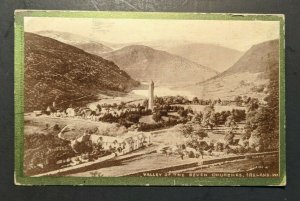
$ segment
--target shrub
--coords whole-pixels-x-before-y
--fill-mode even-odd
[[[235,122],[240,122],[246,119],[246,114],[245,110],[235,109],[232,110],[232,115]]]
[[[195,158],[195,155],[193,151],[191,151],[188,153],[188,157],[191,158]]]
[[[225,143],[228,145],[233,144],[233,140],[235,135],[232,131],[230,131],[226,133],[224,137]]]
[[[56,124],[53,126],[53,130],[56,131],[60,131],[60,126],[57,124]]]
[[[182,117],[187,117],[188,113],[188,110],[182,109],[181,108],[178,112],[178,114]]]
[[[251,133],[251,137],[249,139],[249,146],[251,149],[255,149],[257,151],[261,151],[263,148],[263,141],[261,137],[261,134],[256,130],[255,130]]]
[[[104,114],[102,118],[100,120],[104,122],[113,123],[117,122],[119,120],[117,118],[110,113],[105,113],[107,114]]]
[[[141,118],[141,115],[137,113],[131,113],[133,114],[128,114],[126,118],[126,120],[127,120],[134,123],[138,123],[140,118]]]
[[[221,152],[224,150],[224,144],[220,142],[218,142],[217,141],[215,150]]]
[[[156,122],[157,122],[161,121],[162,117],[160,113],[158,112],[159,113],[155,113],[152,115],[152,119]]]
[[[24,135],[24,147],[25,145],[24,154],[24,171],[27,175],[40,173],[40,171],[45,171],[44,169],[50,170],[55,167],[58,167],[57,160],[64,160],[74,156],[75,154],[71,147],[69,142],[61,139],[51,133],[46,135],[37,133],[30,135]],[[43,167],[39,166],[43,164]]]
[[[74,150],[78,153],[91,153],[93,150],[93,148],[91,140],[85,140],[87,141],[77,142],[75,143],[73,147]]]

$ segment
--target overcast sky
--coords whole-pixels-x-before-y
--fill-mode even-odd
[[[25,17],[25,31],[32,32],[47,30],[68,32],[78,34],[87,37],[92,37],[94,40],[112,43],[133,43],[147,41],[162,41],[166,40],[187,41],[203,43],[212,43],[239,50],[244,51],[248,50],[253,45],[265,41],[279,38],[279,22],[269,21],[243,21],[187,20],[182,20],[128,19],[112,19],[70,18],[38,17]]]

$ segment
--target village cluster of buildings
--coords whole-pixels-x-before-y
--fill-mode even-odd
[[[92,109],[87,107],[83,108],[74,108],[70,107],[65,110],[58,110],[54,101],[52,105],[48,106],[45,111],[46,114],[51,116],[52,117],[60,117],[64,118],[68,117],[73,118],[75,117],[80,118],[95,120],[95,121],[104,116],[104,114],[110,113],[111,114],[116,116],[121,114],[121,112],[130,111],[136,111],[139,109],[137,108],[128,108],[119,110],[111,108],[103,108],[104,111],[99,110],[99,108]],[[147,109],[153,110],[154,106],[154,83],[152,80],[149,85],[149,90],[148,105]],[[44,113],[40,110],[33,111],[33,113],[36,116],[42,115]]]
[[[93,144],[97,144],[102,146],[103,150],[115,150],[114,154],[119,155],[121,155],[129,153],[140,148],[144,146],[147,146],[151,144],[151,139],[150,134],[133,132],[128,132],[120,137],[106,136],[102,135],[90,134],[85,134],[79,138],[76,139],[72,141],[71,142],[72,149],[76,143],[81,142],[85,140],[90,140]]]

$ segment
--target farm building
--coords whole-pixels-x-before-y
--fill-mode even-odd
[[[143,133],[128,132],[125,136],[121,137],[116,137],[99,135],[91,134],[85,134],[81,137],[71,142],[72,148],[77,142],[81,142],[89,140],[94,144],[101,144],[104,150],[116,150],[116,153],[120,155],[125,154],[138,149],[146,145],[150,145],[150,136],[148,136]]]

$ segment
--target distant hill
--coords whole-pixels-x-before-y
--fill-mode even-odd
[[[272,68],[278,67],[279,57],[279,41],[277,40],[272,40],[270,41],[269,41],[254,45],[238,60],[235,64],[224,72],[218,75],[217,77],[221,77],[232,74],[244,72],[255,73],[265,73],[269,72]]]
[[[219,72],[223,72],[233,65],[243,54],[243,52],[218,45],[212,44],[198,43],[187,41],[157,41],[153,42],[145,42],[144,44],[150,47],[160,50],[166,51],[172,54],[178,55],[192,61],[202,65],[207,66]]]
[[[128,91],[133,87],[138,85],[139,83],[131,78],[127,73],[119,69],[117,65],[98,56],[90,54],[73,46],[65,44],[56,40],[46,37],[31,33],[25,33],[25,110],[30,111],[37,109],[43,109],[55,100],[58,103],[67,102],[71,100],[81,98],[87,96],[93,96],[108,90],[122,92]]]
[[[119,49],[123,48],[127,46],[135,46],[142,45],[150,47],[154,49],[168,52],[182,57],[196,63],[201,65],[206,66],[219,72],[223,72],[234,64],[241,56],[243,52],[218,45],[213,44],[197,43],[189,41],[147,41],[132,43],[114,43],[103,41],[99,38],[91,38],[72,33],[59,31],[46,30],[44,31],[40,31],[35,33],[37,34],[55,39],[64,43],[69,44],[84,50],[86,52],[100,56],[104,53],[110,52]]]
[[[188,60],[179,56],[171,54],[167,52],[154,49],[146,46],[140,45],[130,45],[115,51],[103,54],[101,55],[105,58],[114,62],[123,70],[127,72],[133,78],[140,81],[147,81],[152,80],[157,83],[171,85],[175,85],[185,83],[193,83],[205,80],[218,74],[216,71],[209,68]]]
[[[186,90],[194,92],[198,96],[205,98],[218,98],[231,99],[235,96],[239,95],[243,96],[244,95],[256,97],[262,99],[265,95],[266,91],[266,87],[269,81],[269,75],[271,71],[279,69],[279,40],[273,40],[258,44],[253,46],[231,67],[227,70],[222,73],[203,82],[200,82],[194,85],[191,85],[184,88]]]
[[[42,31],[36,32],[36,34],[58,40],[59,41],[79,48],[89,53],[98,55],[98,56],[103,53],[106,52],[112,51],[113,49],[95,40],[90,39],[90,38],[75,34],[66,32],[54,31],[49,31],[45,30],[47,31]]]

